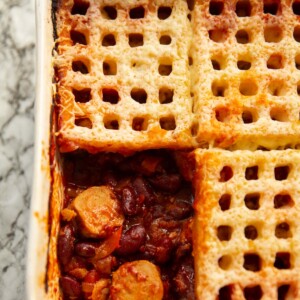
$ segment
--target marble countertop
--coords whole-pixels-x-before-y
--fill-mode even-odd
[[[29,209],[31,192],[33,161],[34,125],[34,100],[35,96],[34,71],[35,27],[34,0],[0,0],[0,129],[0,248],[0,299],[11,300],[25,299],[25,270]]]

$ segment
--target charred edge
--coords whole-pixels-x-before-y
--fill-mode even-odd
[[[53,188],[54,178],[54,166],[56,151],[56,142],[55,135],[57,120],[56,121],[57,115],[57,114],[53,105],[51,106],[50,119],[50,129],[51,127],[49,146],[50,144],[49,151],[49,155],[50,177],[50,187],[48,205],[48,235],[49,237],[47,249],[47,259],[46,268],[47,272],[45,274],[45,292],[48,293],[48,279],[49,273],[48,275],[49,265],[50,240],[53,222],[52,221],[52,211],[51,207],[52,203]]]

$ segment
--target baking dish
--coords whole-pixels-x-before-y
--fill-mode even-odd
[[[52,93],[52,82],[53,72],[51,56],[54,44],[52,20],[51,17],[52,12],[51,1],[42,1],[36,0],[36,36],[37,40],[36,57],[36,77],[35,128],[35,139],[34,170],[30,214],[29,235],[27,251],[27,264],[26,279],[27,299],[60,299],[55,295],[55,291],[58,292],[58,288],[52,282],[55,277],[55,267],[51,267],[53,263],[52,257],[48,259],[49,248],[52,244],[49,238],[49,234],[54,226],[50,226],[57,224],[52,216],[49,216],[49,199],[51,192],[52,180],[56,181],[55,176],[51,177],[51,172],[56,172],[55,161],[52,161],[50,168],[50,155],[49,151],[50,147],[51,129]],[[52,222],[48,221],[52,217]],[[49,277],[46,275],[48,270]]]

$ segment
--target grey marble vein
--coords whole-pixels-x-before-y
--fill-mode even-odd
[[[28,226],[28,213],[30,198],[32,178],[33,160],[34,116],[34,65],[35,25],[33,0],[0,0],[0,7],[0,275],[0,299],[11,300],[25,299],[25,268]]]

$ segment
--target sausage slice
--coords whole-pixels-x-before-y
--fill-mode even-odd
[[[82,232],[85,236],[95,238],[101,238],[105,237],[111,233],[113,229],[122,225],[124,218],[119,202],[114,194],[108,187],[104,186],[98,187],[91,187],[86,190],[80,194],[76,197],[72,204],[73,207],[77,213],[81,223],[82,227]]]
[[[112,285],[110,291],[111,299],[114,300],[161,300],[163,297],[163,284],[160,275],[159,269],[153,264],[148,261],[141,260],[126,263],[120,266],[118,270],[113,273]]]

